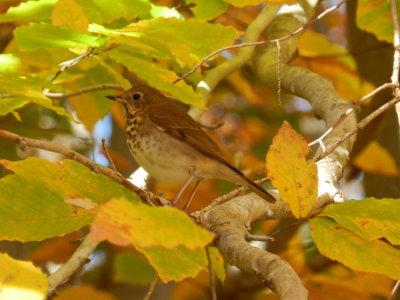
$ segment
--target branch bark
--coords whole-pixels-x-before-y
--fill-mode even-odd
[[[252,193],[244,196],[238,197],[228,202],[215,207],[206,216],[207,222],[211,229],[218,237],[216,242],[220,252],[228,262],[251,274],[254,274],[279,295],[281,299],[288,300],[296,299],[300,300],[304,299],[308,299],[308,293],[297,274],[287,262],[276,255],[252,246],[245,241],[245,237],[250,227],[250,224],[261,219],[270,219],[280,217],[290,217],[291,213],[287,205],[282,201],[277,201],[276,204],[269,204],[264,200]]]

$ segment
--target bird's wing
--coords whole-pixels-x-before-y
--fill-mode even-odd
[[[168,107],[159,107],[153,110],[149,115],[151,121],[163,131],[175,138],[184,141],[189,145],[200,152],[216,159],[228,165],[230,165],[223,157],[221,152],[215,143],[201,128],[199,124],[194,121],[191,117],[177,107],[166,106]]]

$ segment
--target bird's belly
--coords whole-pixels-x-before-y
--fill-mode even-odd
[[[179,144],[182,142],[175,139],[164,133],[160,132],[160,134],[146,137],[139,143],[135,145],[129,145],[131,152],[138,164],[144,168],[151,176],[162,182],[177,183],[183,183],[190,175],[189,171],[196,168],[195,150],[185,145]]]
[[[140,140],[132,141],[128,140],[128,144],[131,152],[137,163],[141,166],[153,177],[162,182],[175,183],[183,183],[190,175],[190,171],[194,171],[195,175],[195,179],[220,179],[242,184],[243,178],[224,164],[215,159],[205,155],[183,141],[174,138],[162,131],[153,131],[151,135],[143,135]]]

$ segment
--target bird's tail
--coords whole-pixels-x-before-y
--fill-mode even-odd
[[[267,201],[271,203],[274,203],[276,200],[269,192],[265,190],[257,184],[245,176],[243,174],[243,177],[245,180],[248,187],[259,196]]]

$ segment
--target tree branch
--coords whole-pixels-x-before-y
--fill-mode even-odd
[[[147,201],[150,205],[154,205],[153,201],[164,206],[170,206],[169,201],[164,198],[155,195],[148,191],[143,190],[139,188],[133,184],[119,173],[96,163],[84,156],[61,145],[52,143],[29,138],[12,133],[5,130],[0,130],[0,137],[16,141],[20,146],[23,142],[24,147],[29,146],[37,148],[62,154],[71,159],[79,162],[86,166],[96,173],[102,174],[108,177],[116,182],[121,184],[130,190],[134,192],[145,201]]]
[[[247,194],[215,207],[207,213],[206,220],[209,227],[218,237],[216,243],[221,253],[228,262],[251,274],[255,274],[265,284],[275,291],[283,300],[301,299],[308,299],[308,292],[303,286],[300,279],[296,273],[288,263],[276,255],[250,245],[244,240],[251,223],[261,219],[270,218],[287,217],[291,215],[290,211],[286,203],[282,201],[278,201],[274,204],[270,204],[254,194]]]
[[[90,254],[94,251],[98,244],[99,243],[90,241],[89,236],[87,236],[82,243],[72,255],[70,259],[65,263],[56,271],[48,277],[48,295],[52,295],[57,287],[61,284],[67,280],[78,270],[85,264],[88,262],[88,258]]]
[[[59,99],[71,97],[80,95],[86,93],[98,90],[114,89],[123,91],[124,89],[122,85],[118,84],[99,84],[97,85],[89,86],[72,92],[66,93],[53,93],[45,91],[42,94],[46,96],[53,99]]]
[[[399,84],[400,61],[400,28],[397,10],[396,0],[390,0],[391,11],[391,15],[393,23],[394,35],[394,50],[393,65],[393,69],[392,73],[391,80],[393,84]],[[397,85],[397,88],[394,88],[393,94],[395,98],[400,98],[400,89]],[[396,109],[398,120],[400,126],[400,104],[396,104]]]
[[[209,94],[218,84],[222,80],[235,71],[243,67],[250,60],[255,48],[253,45],[248,47],[242,47],[238,52],[236,56],[231,59],[226,61],[207,72],[204,77],[199,83],[196,89],[196,91],[202,95],[207,104]],[[265,6],[256,18],[250,23],[245,32],[243,38],[244,42],[250,43],[258,40],[260,36],[272,21],[276,14],[280,6]],[[200,117],[202,110],[193,106],[188,113],[197,120]]]
[[[242,43],[221,48],[209,54],[189,71],[174,81],[173,84],[177,83],[193,73],[204,63],[214,56],[220,53],[228,50],[246,47],[258,46],[263,45],[270,43],[275,43],[287,40],[298,34],[302,32],[310,26],[315,23],[326,15],[338,8],[346,2],[346,0],[342,0],[338,4],[327,9],[320,14],[303,25],[296,30],[286,35],[279,38],[262,41],[255,42],[246,41]],[[276,13],[280,6],[266,6],[264,9],[266,13],[272,12],[276,8]],[[251,33],[253,30],[250,26],[257,24],[253,21],[248,28]],[[263,10],[257,17],[255,21],[263,16],[264,12]]]

